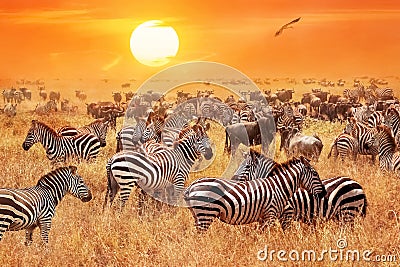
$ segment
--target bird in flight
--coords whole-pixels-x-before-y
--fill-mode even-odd
[[[288,23],[284,25],[275,33],[275,37],[279,35],[283,32],[283,30],[290,28],[292,28],[292,26],[289,26],[299,21],[301,17],[300,17],[296,19],[295,19]]]

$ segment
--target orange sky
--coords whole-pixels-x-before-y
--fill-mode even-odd
[[[361,1],[357,0],[227,0],[222,1],[208,0],[196,1],[180,0],[124,1],[95,0],[86,2],[70,0],[37,0],[33,1],[15,0],[1,0],[0,5],[0,78],[52,79],[57,78],[95,78],[144,79],[163,69],[140,65],[130,53],[129,40],[132,30],[142,22],[155,19],[162,20],[175,28],[180,38],[180,48],[178,54],[167,66],[193,60],[207,60],[228,64],[251,76],[274,77],[279,76],[316,77],[348,75],[397,75],[400,62],[400,1],[368,0]],[[292,29],[275,38],[274,33],[282,25],[299,16],[303,18]]]

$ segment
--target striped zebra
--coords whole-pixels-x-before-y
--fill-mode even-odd
[[[358,151],[359,151],[357,139],[350,135],[345,133],[341,133],[334,141],[331,146],[330,153],[329,151],[328,158],[330,158],[332,154],[332,152],[335,159],[339,156],[341,158],[342,162],[344,161],[346,157],[351,157],[354,162],[357,158]]]
[[[352,111],[352,116],[359,122],[363,123],[364,125],[368,125],[368,120],[373,113],[373,107],[367,106],[362,106],[360,107],[352,108],[351,113]]]
[[[117,147],[116,151],[117,153],[123,150],[133,151],[137,151],[139,147],[143,142],[143,135],[147,128],[147,121],[140,119],[137,123],[136,125],[131,125],[123,127],[117,134],[116,137],[117,143]]]
[[[55,213],[55,209],[58,204],[67,193],[72,195],[84,202],[89,202],[92,198],[91,192],[81,177],[77,174],[75,166],[59,168],[41,177],[37,183],[36,186],[24,189],[20,189],[0,188],[0,241],[6,231],[13,231],[26,230],[26,236],[25,245],[31,245],[33,232],[36,227],[40,228],[42,241],[46,244],[48,243],[48,236],[51,226],[51,221]]]
[[[54,164],[61,162],[65,162],[69,159],[75,158],[78,159],[83,159],[88,161],[97,157],[100,149],[100,140],[93,134],[81,134],[71,137],[66,137],[62,136],[45,124],[36,120],[32,120],[32,123],[27,135],[22,145],[23,149],[27,151],[36,143],[40,142],[46,151],[47,158]]]
[[[373,90],[376,98],[380,100],[393,100],[394,98],[394,96],[393,89],[389,88],[376,88]]]
[[[386,111],[385,115],[384,116],[384,121],[385,125],[389,126],[393,132],[396,142],[397,145],[399,145],[400,133],[400,115],[399,111],[395,108],[393,107],[389,107]]]
[[[321,181],[326,191],[326,196],[323,198],[316,198],[310,193],[302,188],[298,189],[290,199],[285,207],[281,217],[279,219],[283,230],[286,230],[293,220],[308,224],[315,224],[318,219],[324,222],[331,220],[334,220],[338,222],[352,224],[357,216],[365,217],[367,208],[367,199],[364,191],[359,183],[345,176],[338,176]]]
[[[344,89],[343,94],[344,97],[348,98],[351,102],[356,103],[358,103],[363,97],[365,100],[365,90],[364,86],[358,86],[357,88],[351,89]]]
[[[179,114],[173,114],[168,117],[165,121],[165,124],[161,132],[161,143],[162,143],[167,146],[172,146],[175,141],[179,139],[178,137],[181,131],[182,130],[189,126],[190,121],[188,120],[182,115],[178,113]]]
[[[295,193],[289,200],[284,210],[282,215],[279,219],[283,229],[287,228],[293,219],[299,220],[306,223],[315,222],[316,217],[326,221],[331,219],[335,219],[342,222],[351,223],[358,214],[365,216],[366,212],[367,202],[365,194],[361,186],[356,182],[347,177],[335,177],[322,181],[327,193],[323,199],[316,198],[310,193],[303,189],[298,189]],[[270,173],[274,166],[274,161],[259,153],[254,151],[253,154],[248,155],[236,172],[234,177],[243,177],[250,180],[266,177],[270,177]]]
[[[384,123],[384,117],[382,113],[382,111],[373,111],[369,116],[367,120],[367,123],[368,127],[372,128],[376,127],[381,124]]]
[[[397,175],[400,175],[400,152],[396,151],[397,147],[395,142],[395,138],[393,136],[390,127],[383,125],[377,126],[377,133],[373,137],[374,142],[374,146],[378,146],[378,156],[380,168],[383,170],[396,172]]]
[[[281,108],[283,112],[279,112],[282,114],[277,118],[276,126],[276,130],[280,133],[281,139],[280,148],[281,152],[283,148],[288,149],[290,136],[292,136],[298,132],[302,131],[301,130],[302,119],[301,118],[301,122],[295,118],[293,108],[289,105],[286,106],[282,108]]]
[[[358,153],[362,155],[372,155],[372,162],[374,163],[378,151],[377,147],[373,145],[373,137],[377,132],[376,128],[370,128],[362,123],[356,121],[356,118],[350,117],[346,126],[343,132],[352,136],[357,139],[358,143]]]
[[[102,119],[97,119],[89,124],[78,128],[67,126],[60,127],[57,131],[58,134],[64,136],[73,136],[84,133],[88,134],[91,133],[97,136],[100,142],[101,147],[105,147],[106,143],[107,133],[109,125],[109,121]]]
[[[298,159],[293,159],[281,164],[276,164],[271,173],[268,177],[243,182],[214,178],[202,178],[192,183],[186,190],[184,194],[184,198],[195,220],[195,225],[198,231],[206,231],[210,226],[212,222],[215,218],[219,218],[223,222],[235,225],[259,222],[263,228],[272,224],[274,220],[280,218],[286,204],[295,191],[302,186],[318,197],[323,197],[326,193],[318,174],[306,158],[302,157]]]
[[[260,177],[267,177],[272,170],[275,166],[276,162],[255,150],[251,148],[249,152],[239,166],[231,179],[238,181],[247,181],[256,179]]]
[[[202,155],[208,160],[212,158],[213,154],[211,147],[209,137],[201,125],[194,125],[192,129],[194,133],[183,139],[177,141],[172,149],[166,149],[163,151],[149,155],[128,151],[123,151],[116,154],[109,160],[106,167],[107,171],[108,183],[105,201],[103,208],[107,205],[108,199],[111,205],[119,189],[120,191],[121,208],[128,199],[135,182],[144,190],[149,193],[159,193],[158,191],[167,189],[171,193],[170,196],[171,203],[175,204],[180,194],[184,188],[184,184],[188,176],[191,167],[198,158]]]

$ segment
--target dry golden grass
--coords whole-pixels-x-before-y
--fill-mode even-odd
[[[106,188],[105,163],[115,152],[115,134],[110,132],[107,147],[102,150],[96,162],[91,164],[80,163],[78,171],[92,189],[94,199],[86,204],[70,196],[65,197],[58,207],[52,225],[47,249],[41,246],[39,231],[34,231],[34,243],[29,247],[24,246],[24,232],[6,232],[0,244],[0,266],[278,266],[282,265],[351,266],[367,266],[367,262],[331,261],[327,255],[324,262],[310,262],[298,261],[280,262],[274,254],[274,261],[258,261],[257,252],[267,246],[269,250],[314,250],[318,253],[325,249],[337,249],[336,243],[339,238],[346,238],[349,250],[374,250],[373,255],[388,254],[396,255],[398,264],[400,260],[400,208],[398,193],[400,189],[400,181],[392,174],[381,172],[377,165],[373,166],[366,160],[361,158],[355,163],[340,163],[327,158],[332,140],[342,130],[343,125],[310,120],[305,130],[306,134],[318,133],[325,145],[320,160],[315,166],[322,179],[338,175],[347,175],[359,182],[365,189],[369,204],[366,218],[357,222],[353,229],[341,229],[333,223],[318,226],[315,231],[305,226],[296,223],[285,235],[278,226],[261,233],[256,225],[232,226],[215,221],[207,233],[198,235],[193,225],[194,221],[189,211],[184,208],[164,207],[162,211],[138,217],[136,207],[135,190],[124,211],[120,212],[115,208],[119,202],[114,203],[114,208],[108,209],[103,213],[102,209]],[[28,151],[24,151],[21,146],[33,117],[30,113],[20,113],[12,120],[1,116],[0,123],[2,138],[0,139],[1,187],[23,188],[34,185],[40,177],[51,170],[51,166],[45,155],[44,149],[37,144]],[[220,176],[228,164],[228,157],[222,154],[224,138],[223,128],[213,125],[210,135],[217,147],[217,158],[209,168],[203,171],[191,174],[190,181],[205,176]],[[70,124],[80,126],[93,120],[85,115],[70,116],[57,114],[57,116],[43,117],[39,119],[54,127]],[[286,160],[285,154],[277,152],[275,160],[280,161]],[[393,263],[379,263],[379,266],[391,265]],[[82,104],[81,113],[85,110]]]

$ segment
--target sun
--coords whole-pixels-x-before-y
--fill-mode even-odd
[[[166,25],[162,20],[152,20],[140,24],[132,33],[130,40],[130,47],[133,55],[137,61],[145,65],[155,67],[162,66],[168,63],[172,57],[176,56],[179,48],[179,38],[173,27]]]

